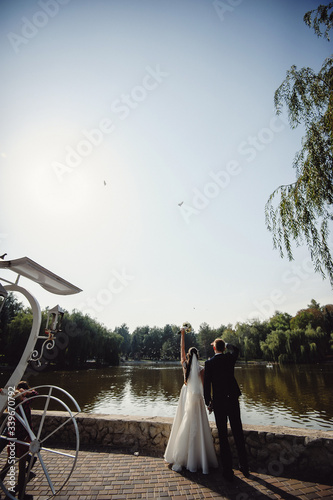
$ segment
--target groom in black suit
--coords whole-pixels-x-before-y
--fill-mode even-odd
[[[238,454],[240,471],[247,477],[249,476],[248,465],[238,399],[241,394],[238,384],[234,376],[234,367],[239,353],[239,349],[231,344],[227,344],[221,339],[217,337],[212,344],[214,349],[215,355],[209,360],[205,362],[204,385],[204,399],[209,410],[213,409],[219,436],[221,461],[222,465],[224,478],[229,481],[233,481],[232,457],[228,438],[227,421],[228,417],[234,438]]]

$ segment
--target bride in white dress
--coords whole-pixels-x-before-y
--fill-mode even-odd
[[[184,384],[181,390],[179,401],[166,450],[164,456],[166,462],[173,464],[172,470],[180,472],[183,466],[190,471],[195,473],[200,468],[204,474],[209,473],[209,467],[218,467],[218,464],[209,423],[203,397],[203,380],[204,368],[199,365],[198,358],[198,350],[194,347],[190,348],[187,355],[185,353],[185,329],[181,328],[181,362],[184,374]]]

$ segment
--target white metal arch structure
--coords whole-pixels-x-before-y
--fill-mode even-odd
[[[27,299],[31,307],[33,314],[33,321],[31,331],[26,346],[19,362],[16,368],[10,377],[5,386],[0,394],[0,413],[1,415],[7,405],[7,397],[8,387],[15,387],[22,378],[28,364],[31,353],[36,343],[39,333],[41,322],[41,312],[39,304],[35,298],[25,289],[17,285],[6,285],[4,288],[8,291],[21,292]]]
[[[74,404],[76,414],[80,409],[74,398],[60,388],[52,386],[46,396],[39,396],[45,398],[45,403],[42,421],[38,431],[38,436],[34,435],[28,424],[27,420],[21,422],[25,428],[32,441],[27,446],[27,455],[29,452],[33,456],[37,454],[51,489],[51,496],[57,493],[68,480],[76,464],[79,442],[78,430],[74,415],[66,404],[52,394],[52,390],[58,390],[67,395]],[[41,324],[41,310],[39,304],[33,295],[24,288],[18,285],[19,277],[23,276],[39,284],[46,290],[52,293],[60,295],[67,295],[79,293],[80,289],[41,266],[27,257],[22,258],[9,261],[0,260],[0,269],[11,270],[17,274],[15,283],[3,278],[0,280],[8,283],[4,286],[1,286],[1,290],[17,292],[22,293],[28,301],[31,307],[33,315],[33,321],[31,331],[27,342],[20,360],[17,366],[0,394],[0,417],[2,417],[8,405],[8,389],[17,386],[18,382],[21,380],[30,360],[34,347],[39,336],[39,332]],[[71,465],[69,474],[67,475],[64,483],[55,489],[48,471],[46,471],[40,452],[43,448],[40,438],[46,411],[49,405],[50,400],[57,401],[68,411],[69,416],[68,421],[74,425],[77,440],[76,450],[75,455],[66,455],[73,461]],[[10,498],[16,499],[4,486],[0,479],[0,487]],[[5,422],[8,417],[5,415],[2,426],[0,421],[0,435],[5,426]],[[18,421],[22,420],[18,412],[15,413]],[[29,470],[27,474],[29,475],[31,467],[29,465]],[[25,486],[26,486],[28,479],[26,479]]]
[[[68,295],[78,293],[82,290],[27,257],[17,259],[6,261],[0,260],[0,269],[6,269],[15,272],[17,276],[15,283],[10,282],[4,279],[1,280],[11,284],[4,286],[6,291],[16,291],[22,293],[28,300],[33,312],[33,322],[31,332],[24,351],[20,361],[9,380],[6,384],[2,393],[0,393],[0,416],[3,411],[7,402],[7,388],[10,386],[16,386],[21,379],[25,370],[37,339],[41,322],[41,311],[37,300],[24,288],[17,285],[21,275],[39,284],[46,290],[54,294],[63,295]]]

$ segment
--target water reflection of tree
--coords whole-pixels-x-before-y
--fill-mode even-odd
[[[161,399],[162,398],[168,401],[176,395],[174,394],[179,394],[180,389],[183,382],[183,377],[181,367],[146,367],[142,368],[138,367],[131,372],[130,377],[130,389],[132,394],[137,398],[145,398],[154,400],[157,398]]]
[[[127,379],[127,374],[117,370],[117,367],[112,367],[105,369],[101,369],[78,371],[44,372],[42,373],[32,372],[28,374],[29,386],[35,386],[43,384],[58,385],[74,396],[81,408],[91,410],[98,406],[101,402],[109,397],[116,398],[119,402],[124,396],[124,390]],[[33,406],[38,410],[38,406]]]
[[[328,392],[328,387],[331,387],[333,382],[333,366],[331,370],[318,368],[311,366],[311,370],[305,365],[300,366],[274,366],[273,369],[260,366],[236,370],[236,377],[242,389],[244,401],[249,404],[253,401],[258,402],[267,409],[278,406],[282,409],[287,409],[295,416],[299,417],[306,414],[315,412],[319,414],[323,420],[330,420],[332,416],[332,408],[330,398]]]

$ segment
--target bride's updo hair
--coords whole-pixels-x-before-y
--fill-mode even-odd
[[[191,367],[193,355],[195,355],[197,358],[198,360],[198,351],[195,347],[191,347],[188,352],[187,357],[186,369],[185,376],[185,381],[186,383],[190,374]]]

